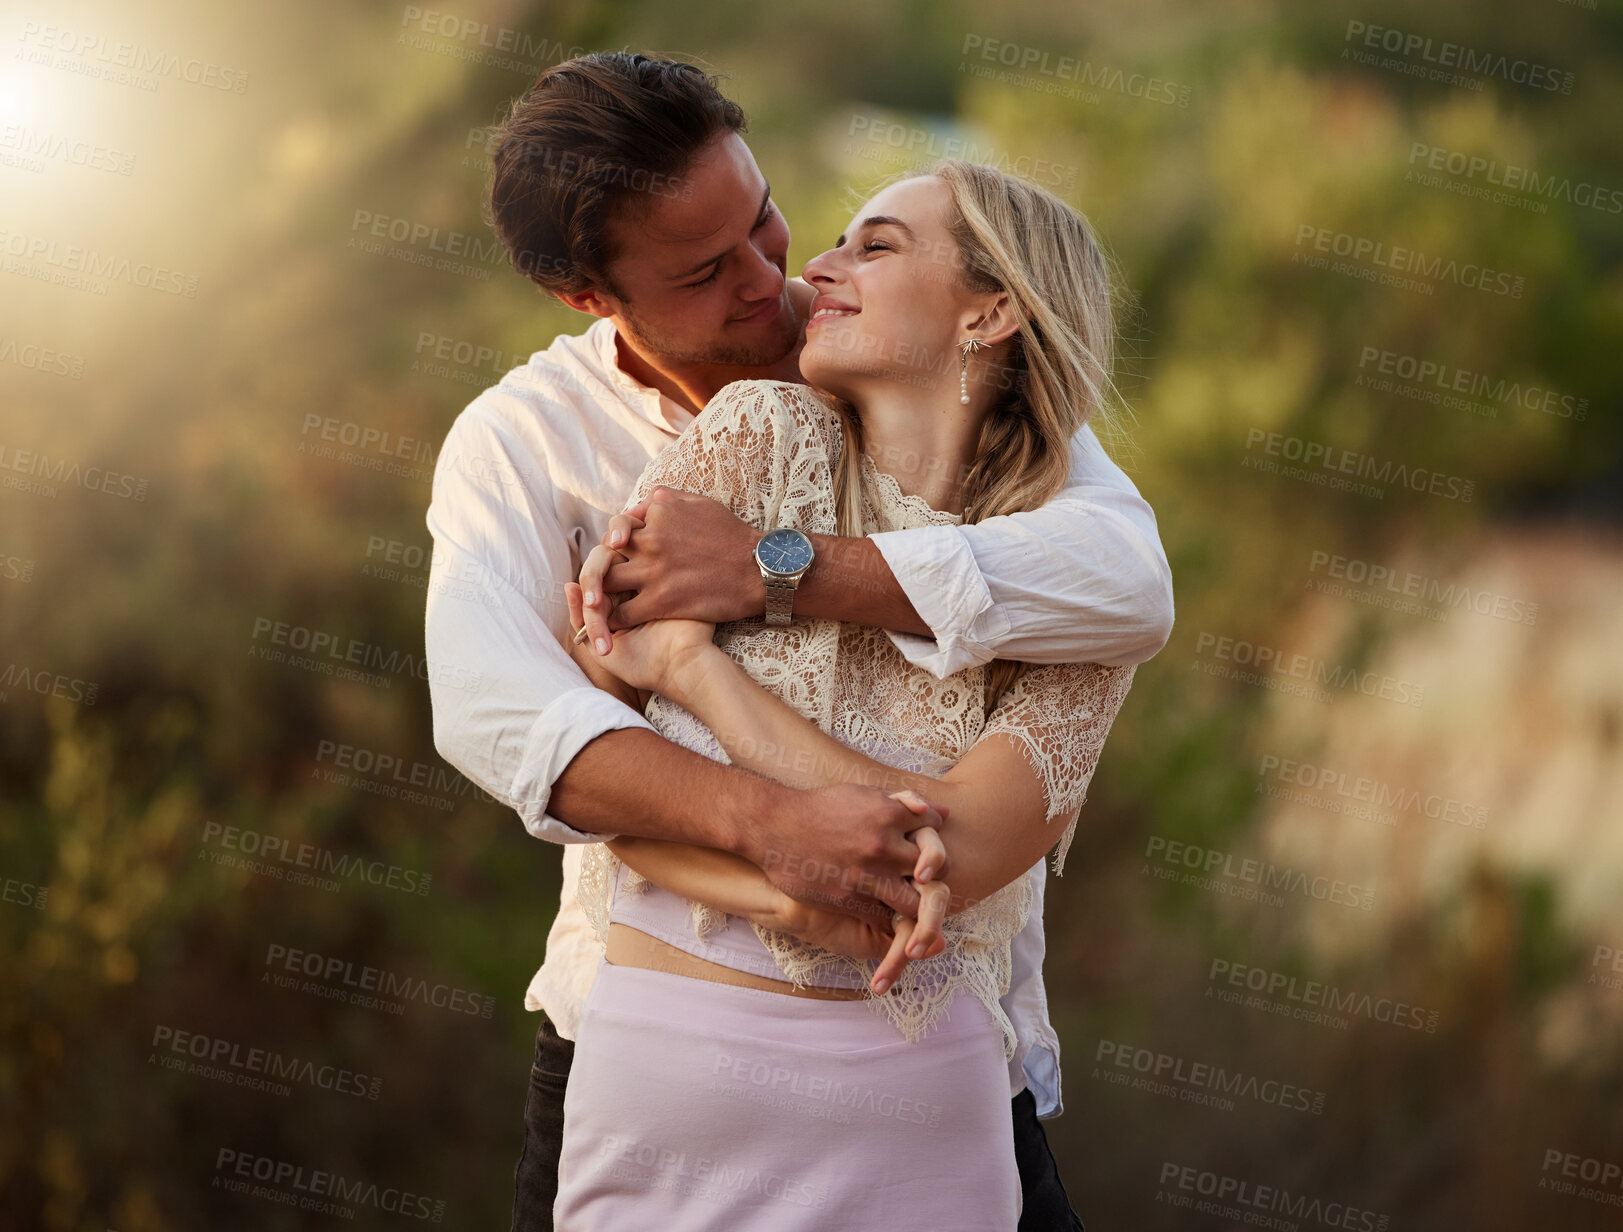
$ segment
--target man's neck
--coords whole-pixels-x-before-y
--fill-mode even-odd
[[[767,365],[737,365],[683,362],[641,352],[623,330],[616,329],[618,365],[625,374],[664,395],[691,412],[698,413],[721,388],[736,381],[758,379],[804,383],[799,370],[799,355],[806,339],[803,329],[793,348],[781,359]],[[815,293],[812,288],[796,280],[790,282],[791,299],[801,322],[809,317],[809,304]]]
[[[754,366],[683,362],[642,354],[623,332],[617,331],[617,357],[621,370],[635,380],[660,392],[688,410],[697,414],[721,388],[735,381],[761,379],[801,382],[798,360],[803,339],[785,356],[774,364]]]

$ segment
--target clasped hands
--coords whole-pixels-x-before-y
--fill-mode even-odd
[[[606,533],[584,560],[579,582],[566,585],[565,593],[577,645],[590,638],[593,650],[575,655],[590,677],[602,685],[604,674],[640,691],[674,694],[673,682],[682,672],[702,670],[707,656],[722,653],[713,645],[714,623],[758,614],[764,608],[764,591],[752,552],[761,533],[711,498],[662,487],[612,519]],[[948,858],[936,822],[945,820],[947,809],[934,807],[912,789],[885,794],[928,822],[904,833],[917,855],[911,867],[895,865],[906,885],[881,895],[888,903],[914,906],[914,916],[890,908],[871,895],[841,879],[845,895],[831,895],[819,881],[768,875],[780,901],[772,926],[826,949],[860,959],[880,959],[870,985],[877,995],[889,991],[910,961],[939,954],[946,946],[941,930],[951,898],[947,884],[940,877]],[[829,792],[879,792],[846,784]],[[807,860],[808,868],[821,869],[837,865]],[[810,834],[793,836],[802,850]],[[887,924],[878,923],[882,911],[890,916]],[[830,806],[846,799],[830,795]]]
[[[648,497],[611,518],[604,536],[583,561],[579,582],[585,594],[583,630],[598,654],[608,654],[610,634],[659,619],[678,618],[716,623],[762,614],[766,592],[752,553],[763,533],[711,498],[663,486],[655,488]],[[619,595],[622,602],[608,602],[610,595]]]

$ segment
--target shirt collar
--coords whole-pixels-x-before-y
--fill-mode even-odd
[[[694,414],[655,388],[646,385],[629,375],[620,367],[617,343],[618,331],[610,318],[601,318],[591,326],[588,332],[601,365],[615,389],[650,421],[676,435],[681,433],[696,419]]]

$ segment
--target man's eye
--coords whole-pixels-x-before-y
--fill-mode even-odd
[[[878,250],[893,251],[890,245],[877,241],[871,241],[864,245],[863,252],[870,252]]]
[[[690,284],[683,284],[690,289],[705,286],[716,281],[719,276],[720,264],[718,263],[713,269],[711,274],[706,277]]]

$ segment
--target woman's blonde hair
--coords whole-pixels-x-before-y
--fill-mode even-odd
[[[1040,187],[991,167],[949,159],[895,180],[931,175],[943,181],[950,193],[949,224],[963,285],[974,293],[1006,292],[1017,325],[1006,369],[989,374],[1003,391],[987,414],[973,458],[961,477],[965,523],[1040,507],[1060,491],[1069,476],[1071,440],[1085,423],[1107,414],[1117,399],[1113,379],[1115,328],[1109,263],[1082,214]],[[861,422],[853,407],[839,401],[845,448],[834,478],[840,535],[862,535]],[[987,712],[1029,665],[996,659],[987,666]]]

